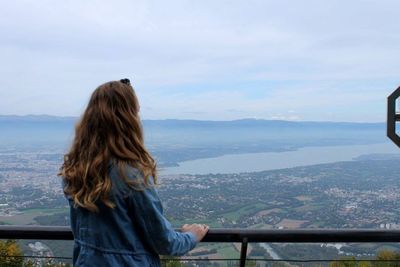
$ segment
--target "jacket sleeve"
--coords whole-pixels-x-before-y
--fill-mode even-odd
[[[164,217],[162,205],[154,186],[142,188],[144,190],[132,190],[129,199],[133,213],[133,218],[136,224],[140,228],[139,230],[140,234],[145,238],[145,242],[158,254],[163,255],[173,255],[177,256],[185,254],[196,246],[198,241],[193,233],[189,232],[176,232],[172,227],[168,220]]]

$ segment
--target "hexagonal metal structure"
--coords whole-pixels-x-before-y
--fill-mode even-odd
[[[387,113],[387,135],[400,149],[400,137],[396,132],[396,122],[400,120],[400,114],[396,113],[396,101],[400,96],[400,87],[398,87],[393,93],[388,96]]]

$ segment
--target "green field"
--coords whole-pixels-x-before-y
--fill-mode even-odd
[[[25,209],[22,214],[19,214],[11,216],[0,216],[0,221],[4,222],[5,224],[22,225],[32,224],[36,224],[34,218],[38,216],[46,215],[50,215],[58,213],[64,212],[67,210],[64,208],[47,208],[49,209],[44,208],[40,209],[36,208],[37,209]]]
[[[251,204],[241,207],[234,211],[229,212],[220,214],[218,217],[223,217],[231,221],[236,220],[242,216],[250,214],[253,214],[269,207],[268,205],[261,203],[257,203],[255,204]]]

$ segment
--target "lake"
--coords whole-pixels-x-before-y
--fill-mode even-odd
[[[350,161],[361,155],[377,153],[392,153],[399,154],[400,150],[395,144],[388,142],[387,143],[360,145],[334,146],[306,147],[294,151],[278,152],[254,153],[236,154],[232,154],[211,158],[199,159],[181,162],[178,167],[170,167],[161,169],[159,174],[198,174],[221,173],[230,173],[251,172],[278,169],[327,163],[331,163],[341,161]]]

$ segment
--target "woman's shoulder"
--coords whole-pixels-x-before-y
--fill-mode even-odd
[[[133,190],[141,190],[145,188],[146,184],[145,179],[142,172],[136,167],[129,164],[111,164],[109,174],[111,180],[113,184],[113,188],[119,191],[126,192],[130,192]]]

